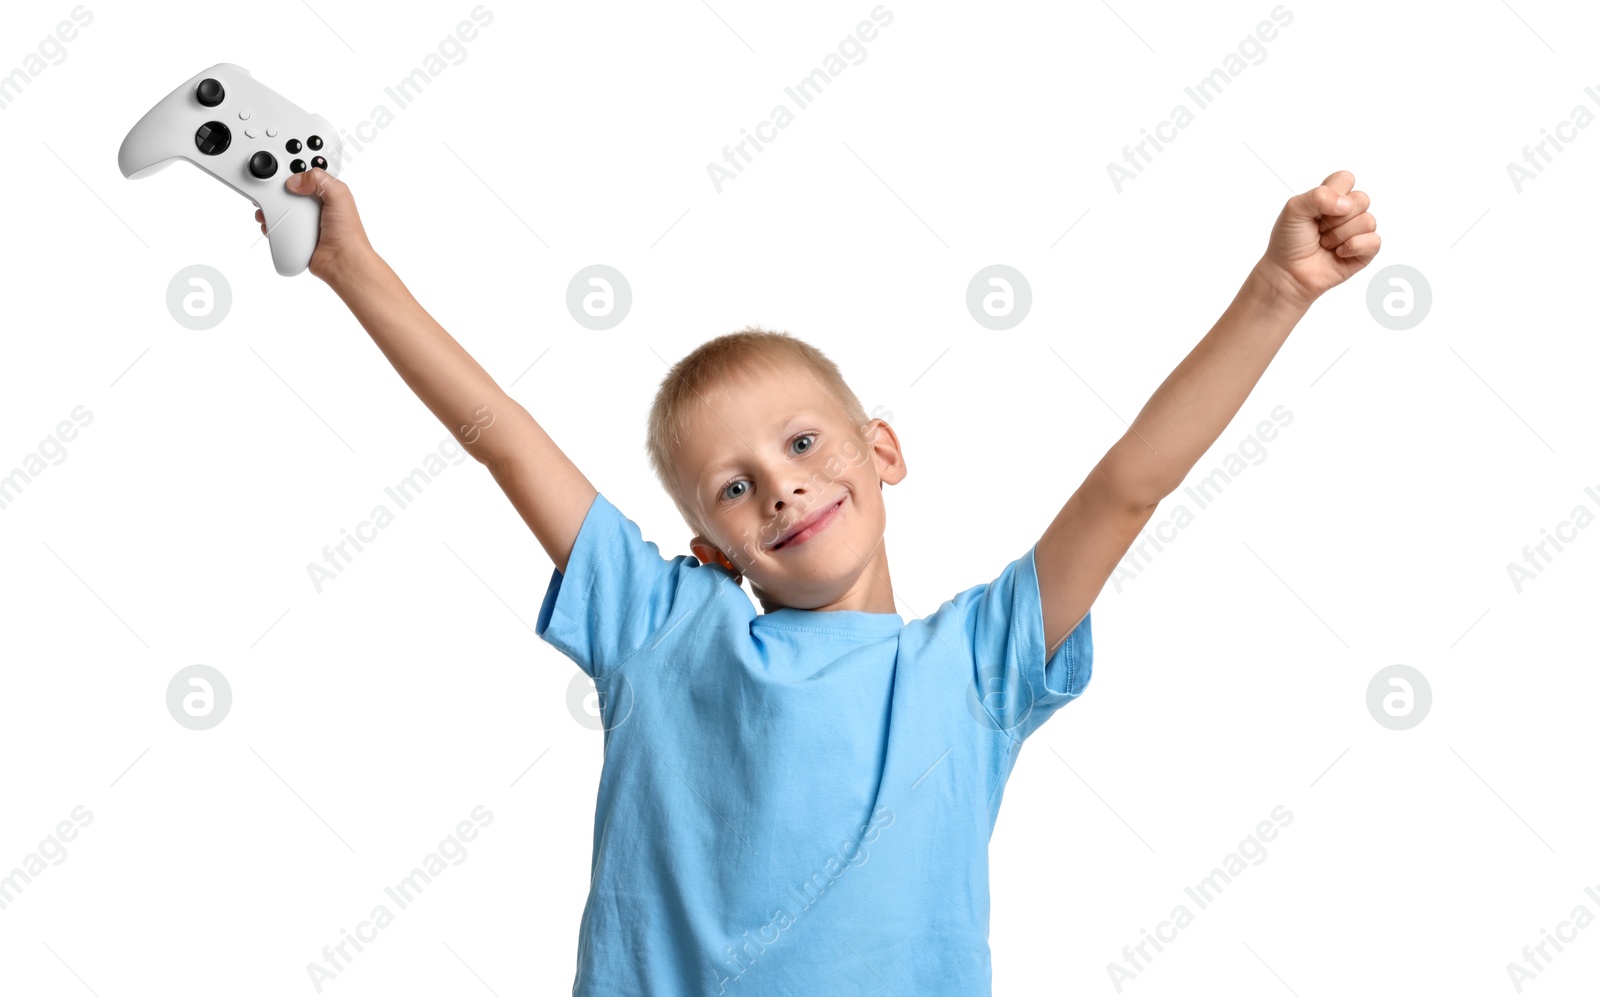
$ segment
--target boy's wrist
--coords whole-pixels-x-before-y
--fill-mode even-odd
[[[380,257],[369,245],[356,249],[347,249],[334,256],[314,274],[342,296],[346,289],[368,280],[385,265]]]
[[[1286,319],[1292,324],[1307,312],[1314,299],[1307,298],[1304,291],[1295,286],[1291,277],[1263,259],[1252,268],[1241,291],[1258,309]]]

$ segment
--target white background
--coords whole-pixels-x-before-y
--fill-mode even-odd
[[[754,322],[799,335],[836,359],[866,406],[891,411],[911,472],[889,495],[888,549],[902,615],[920,617],[1021,554],[1236,292],[1286,198],[1348,168],[1370,197],[1385,245],[1375,264],[1316,303],[1192,477],[1206,476],[1279,404],[1294,422],[1136,578],[1096,602],[1094,681],[1022,751],[991,845],[995,994],[1116,994],[1106,967],[1183,902],[1197,917],[1123,992],[1157,994],[1516,993],[1505,967],[1600,889],[1593,619],[1600,530],[1588,529],[1519,593],[1505,567],[1597,493],[1593,215],[1600,128],[1589,127],[1518,194],[1505,168],[1599,89],[1593,7],[1531,0],[1453,5],[1289,2],[1294,22],[1120,194],[1105,171],[1271,13],[1272,3],[889,4],[894,23],[721,194],[705,171],[871,13],[872,2],[533,5],[494,0],[492,23],[345,169],[374,242],[415,294],[667,556],[687,553],[688,534],[645,463],[644,415],[667,365],[709,338]],[[470,13],[473,3],[89,4],[95,19],[0,115],[5,346],[0,363],[0,473],[19,465],[81,404],[94,419],[1,513],[0,872],[20,863],[79,804],[94,820],[0,915],[0,992],[38,994],[313,994],[306,970],[480,803],[494,823],[325,990],[336,994],[561,993],[571,989],[602,741],[567,710],[574,665],[532,633],[552,563],[477,462],[453,465],[318,595],[305,570],[448,437],[322,282],[276,275],[246,200],[183,162],[135,183],[117,171],[117,145],[147,107],[206,65],[232,61],[304,108],[352,129]],[[633,285],[634,309],[615,330],[588,332],[566,312],[566,282],[592,262],[618,267]],[[1017,267],[1032,283],[1034,310],[1014,330],[987,331],[965,311],[966,282],[993,262]],[[233,311],[211,331],[183,329],[164,306],[168,280],[195,262],[218,268],[232,285]],[[1432,685],[1433,712],[1413,730],[1385,730],[1366,710],[1368,680],[1396,662],[1419,668]],[[228,676],[235,704],[221,726],[195,733],[166,713],[168,679],[199,662]],[[1435,302],[1415,329],[1385,329],[1365,305],[1371,276],[1401,262],[1426,275]],[[1204,911],[1184,895],[1281,804],[1294,820]],[[0,11],[0,73],[22,65],[73,4],[27,2]],[[1591,992],[1600,974],[1600,927],[1587,928],[1532,985],[1544,997]]]

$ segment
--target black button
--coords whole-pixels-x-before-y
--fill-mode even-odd
[[[207,78],[198,84],[196,92],[196,98],[204,107],[215,107],[224,100],[225,92],[220,82],[211,78]]]
[[[320,150],[323,146],[323,141],[318,135],[310,135],[307,140],[307,145],[312,151]]]
[[[258,179],[267,179],[273,176],[277,170],[278,165],[274,156],[266,151],[259,151],[253,154],[249,162],[249,168],[252,175]]]
[[[326,159],[321,156],[314,156],[311,161],[311,165],[314,167],[326,170],[328,165]]]
[[[195,134],[195,142],[198,149],[204,154],[210,156],[219,155],[227,149],[231,142],[231,132],[225,124],[213,121],[200,125]]]
[[[300,141],[297,139],[290,139],[286,144],[286,151],[292,154],[300,153],[302,147]]]
[[[291,172],[296,174],[306,172],[307,166],[304,160],[296,158],[290,164]]]

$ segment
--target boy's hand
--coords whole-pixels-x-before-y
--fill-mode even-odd
[[[1352,190],[1355,178],[1350,171],[1339,171],[1327,177],[1322,185],[1290,198],[1274,225],[1268,247],[1255,270],[1284,297],[1297,306],[1308,307],[1318,297],[1365,267],[1378,252],[1380,244],[1375,217],[1367,211],[1371,200],[1365,192]]]
[[[286,187],[291,193],[318,198],[322,204],[319,240],[308,267],[312,274],[328,283],[353,261],[373,251],[361,222],[352,196],[346,184],[318,167],[307,172],[291,175],[286,182]],[[254,214],[264,234],[268,231],[263,213],[259,208]]]

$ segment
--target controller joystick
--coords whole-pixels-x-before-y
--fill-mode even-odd
[[[224,88],[216,79],[208,78],[201,81],[196,88],[196,98],[201,105],[207,107],[214,107],[220,104],[225,96]]]

